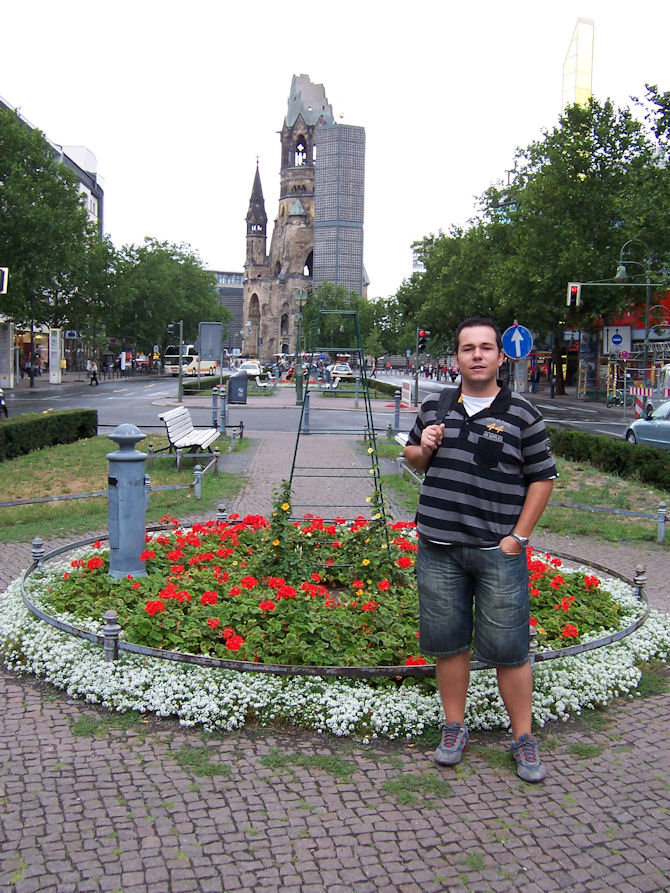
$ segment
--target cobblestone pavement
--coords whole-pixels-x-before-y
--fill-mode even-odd
[[[670,891],[669,744],[670,693],[619,702],[592,718],[547,726],[540,734],[549,777],[542,785],[530,786],[518,780],[504,751],[510,738],[503,732],[475,733],[462,765],[455,769],[437,769],[429,758],[434,746],[375,742],[369,745],[291,730],[249,729],[210,737],[171,721],[144,719],[118,726],[108,714],[41,683],[0,670],[0,891],[71,893],[102,891],[174,893],[227,891],[376,891],[480,893],[567,891]],[[537,546],[568,552],[631,575],[637,562],[647,563],[651,604],[668,610],[668,555],[661,550],[537,535]],[[252,460],[248,484],[231,507],[241,511],[267,511],[271,490],[286,473],[287,445],[274,438],[261,442]],[[0,582],[6,583],[28,564],[30,548],[25,545],[6,545],[0,552]],[[329,438],[319,447],[346,465],[357,457],[343,438]],[[184,756],[199,756],[205,775],[185,765]],[[343,483],[336,478],[329,485],[340,494]]]

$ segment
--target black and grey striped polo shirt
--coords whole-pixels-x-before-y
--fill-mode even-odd
[[[422,431],[427,425],[445,423],[442,443],[435,452],[422,485],[417,516],[418,533],[431,541],[486,547],[495,545],[513,530],[524,502],[528,485],[535,481],[551,479],[557,475],[544,422],[538,410],[524,398],[504,386],[489,407],[471,417],[467,416],[460,394],[445,418],[437,418],[439,394],[430,395],[423,402],[408,438],[408,444],[419,445]]]

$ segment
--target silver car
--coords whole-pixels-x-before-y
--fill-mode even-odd
[[[628,428],[625,435],[627,442],[634,444],[643,444],[659,448],[670,448],[670,401],[666,401],[659,406],[644,418],[640,418],[634,421]]]

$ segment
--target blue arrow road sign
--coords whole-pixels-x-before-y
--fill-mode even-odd
[[[623,341],[623,337],[620,333],[616,332],[611,338],[611,343],[617,346],[621,345]]]
[[[507,356],[513,359],[520,359],[526,357],[532,349],[533,345],[533,341],[531,333],[526,327],[517,324],[508,328],[502,335],[503,350]]]

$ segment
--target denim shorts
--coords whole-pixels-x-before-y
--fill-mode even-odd
[[[438,545],[420,538],[416,565],[420,612],[420,648],[425,655],[436,657],[448,657],[469,651],[474,636],[474,658],[495,667],[519,667],[528,661],[530,617],[527,562],[525,549],[518,555],[508,555],[498,548],[487,549],[458,545]]]

